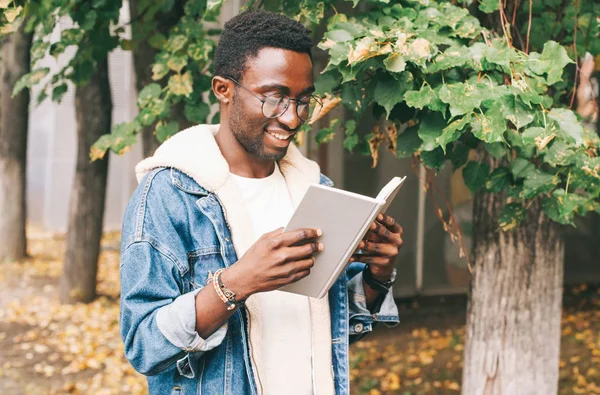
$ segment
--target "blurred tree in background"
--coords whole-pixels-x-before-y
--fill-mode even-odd
[[[0,262],[6,260],[18,260],[23,258],[27,255],[25,227],[26,215],[25,195],[26,191],[26,164],[27,138],[30,96],[28,89],[13,97],[13,89],[17,81],[30,71],[30,53],[32,41],[32,34],[27,32],[23,24],[3,39],[1,56],[0,73],[0,177],[0,213]],[[9,19],[16,18],[18,10],[13,15],[9,14],[3,17]]]

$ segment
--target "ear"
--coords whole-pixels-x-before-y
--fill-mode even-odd
[[[221,104],[228,104],[232,99],[234,93],[233,84],[229,79],[219,76],[214,76],[212,80],[212,89],[216,97]]]

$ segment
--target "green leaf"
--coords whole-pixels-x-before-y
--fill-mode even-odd
[[[325,128],[322,129],[317,132],[315,136],[315,140],[317,144],[322,144],[330,142],[335,136],[335,130],[337,125],[339,121],[339,119],[333,119],[330,123],[329,127]]]
[[[52,100],[56,102],[60,103],[61,100],[63,96],[68,90],[68,85],[65,83],[61,83],[53,88],[52,95]]]
[[[416,125],[406,129],[401,135],[400,133],[397,139],[396,152],[396,158],[408,158],[412,156],[419,148],[422,144],[422,140],[419,138],[418,131],[419,127],[420,126]]]
[[[544,161],[554,167],[570,165],[572,163],[575,155],[575,152],[571,146],[560,140],[554,140],[544,156]]]
[[[456,83],[452,84],[444,84],[439,91],[439,97],[441,101],[450,105],[451,116],[453,117],[471,112],[477,107],[479,107],[481,103],[481,96],[480,92],[471,86],[463,83]]]
[[[511,171],[515,179],[520,178],[524,178],[528,176],[528,174],[535,170],[535,166],[527,160],[522,158],[516,158],[514,162],[511,165]]]
[[[504,39],[497,38],[492,41],[491,46],[487,46],[484,52],[484,58],[488,63],[497,65],[503,71],[507,73],[511,73],[510,65],[510,61],[515,58],[515,52],[512,48],[508,47]]]
[[[520,100],[516,100],[515,96],[508,96],[510,97],[505,97],[503,101],[502,112],[505,118],[512,122],[518,130],[530,124],[534,120],[535,116],[532,110],[527,108],[522,104]]]
[[[512,182],[510,170],[505,167],[498,167],[491,173],[489,177],[485,182],[485,189],[490,192],[495,193],[501,192],[506,189],[510,186]]]
[[[92,9],[92,10],[86,12],[84,20],[81,24],[80,27],[84,30],[91,30],[93,29],[96,22],[98,16],[96,11]]]
[[[531,127],[522,132],[522,136],[523,142],[528,145],[535,145],[538,150],[542,150],[553,140],[557,133],[552,129],[548,127],[545,128],[541,127]]]
[[[166,45],[167,41],[166,37],[163,34],[159,33],[155,33],[157,34],[153,34],[148,40],[148,43],[152,48],[157,49],[161,49]]]
[[[459,142],[455,142],[448,151],[447,155],[451,162],[455,171],[457,169],[467,164],[469,153],[471,149],[470,147],[464,144]]]
[[[188,64],[187,56],[179,56],[173,55],[175,56],[171,56],[167,62],[167,67],[172,70],[178,73]]]
[[[444,119],[441,114],[437,113],[425,114],[425,115],[419,124],[418,134],[423,143],[421,149],[425,151],[431,151],[439,146],[438,139],[447,123]]]
[[[199,43],[193,43],[188,46],[187,52],[188,56],[197,62],[207,62],[212,54],[213,50],[213,46],[208,41],[204,41]]]
[[[388,118],[394,106],[404,100],[404,93],[412,88],[413,84],[413,78],[411,73],[407,72],[403,72],[398,79],[388,76],[379,78],[375,87],[374,96],[375,101],[384,107]]]
[[[464,46],[451,46],[442,53],[438,55],[434,58],[433,62],[427,65],[427,73],[433,73],[444,70],[450,69],[456,67],[462,67],[469,61],[468,48]]]
[[[384,60],[384,64],[387,70],[391,72],[396,72],[398,73],[404,71],[406,66],[406,62],[403,55],[396,53],[392,53]]]
[[[558,123],[561,129],[566,135],[571,137],[577,145],[583,145],[583,128],[581,124],[578,120],[574,112],[568,109],[562,108],[554,108],[548,113],[548,117]]]
[[[539,75],[547,74],[547,79],[548,85],[553,85],[562,80],[562,74],[565,66],[570,63],[575,63],[569,57],[565,48],[555,41],[547,41],[544,45],[541,57],[539,54],[535,53],[530,54],[528,65],[530,70]]]
[[[444,153],[442,149],[439,147],[432,151],[424,151],[420,153],[420,156],[423,164],[427,167],[438,171],[442,169],[445,163],[445,158]]]
[[[145,108],[140,111],[140,112],[137,117],[137,119],[139,119],[140,124],[144,126],[149,126],[155,122],[158,115],[154,112],[152,108]]]
[[[543,194],[549,192],[557,185],[559,178],[551,174],[545,173],[539,170],[535,170],[528,173],[524,181],[523,186],[522,194],[523,198],[528,199],[535,197],[539,194]]]
[[[42,67],[34,70],[29,73],[22,76],[16,83],[13,90],[12,96],[13,98],[17,95],[24,89],[30,88],[40,82],[51,70],[47,67]]]
[[[483,12],[489,14],[499,10],[500,9],[500,5],[499,1],[495,0],[480,0],[479,9]]]
[[[425,85],[418,91],[409,91],[405,93],[404,98],[408,106],[415,108],[422,109],[427,106],[433,101],[437,99],[437,95],[429,85]]]
[[[503,135],[507,128],[506,122],[499,106],[494,106],[486,111],[485,113],[474,117],[472,124],[472,132],[474,136],[487,143],[502,142],[504,141]]]
[[[179,95],[188,97],[192,93],[193,89],[193,85],[191,75],[192,74],[188,71],[182,75],[173,75],[169,78],[168,87],[171,93],[175,95]]]
[[[66,29],[61,32],[61,39],[62,43],[66,46],[79,44],[85,35],[85,31],[80,28],[69,28],[71,29]]]
[[[575,193],[568,193],[563,189],[561,188],[554,191],[552,195],[543,199],[542,202],[542,208],[545,214],[551,219],[562,224],[573,224],[574,217],[578,210],[588,202],[588,199]]]
[[[521,221],[525,219],[527,212],[525,208],[519,203],[509,203],[504,206],[498,220],[499,227],[504,231],[508,231],[514,229],[518,226]]]
[[[170,52],[174,53],[184,48],[187,43],[188,39],[185,35],[177,35],[170,37],[166,45],[165,49]]]
[[[343,147],[351,153],[359,141],[359,136],[355,133],[356,127],[356,121],[351,119],[346,122],[345,127],[345,138],[343,142]]]
[[[334,89],[340,85],[340,76],[338,70],[334,70],[322,74],[315,80],[315,93],[319,95],[323,95],[326,93],[332,93]]]
[[[325,33],[324,37],[335,42],[344,42],[353,40],[353,37],[351,33],[345,30],[337,29],[336,30],[332,30]]]
[[[152,70],[153,74],[152,76],[152,80],[156,81],[160,80],[168,74],[170,69],[169,68],[166,64],[167,63],[158,62],[154,64],[153,63]]]
[[[204,102],[200,102],[193,104],[189,104],[189,103],[184,106],[184,114],[187,120],[194,123],[199,124],[206,123],[207,118],[210,112],[210,108],[208,104]]]
[[[67,46],[63,43],[63,42],[60,41],[53,43],[50,46],[49,54],[54,57],[57,58],[60,54],[64,53],[65,50]]]
[[[485,143],[484,145],[486,150],[494,157],[498,159],[502,159],[506,154],[506,150],[505,145],[504,143]]]
[[[179,131],[179,125],[176,121],[172,121],[166,124],[159,122],[155,131],[157,139],[161,142],[163,142],[167,139],[175,134]]]
[[[23,6],[17,6],[19,7],[4,9],[3,13],[6,19],[9,24],[15,21],[21,14],[23,10]]]
[[[490,168],[488,164],[475,162],[471,161],[464,167],[462,173],[465,184],[471,191],[474,194],[483,186],[490,173]]]
[[[470,123],[472,118],[470,113],[466,115],[453,121],[444,128],[441,135],[435,140],[442,148],[445,153],[447,144],[458,139],[462,135],[461,131]]]
[[[31,50],[31,58],[32,64],[34,64],[39,60],[43,58],[46,54],[46,52],[50,46],[50,44],[51,43],[40,40],[36,40],[32,45]]]
[[[162,89],[160,85],[156,83],[152,83],[147,85],[139,92],[137,102],[138,107],[143,108],[148,106],[153,100],[161,95]]]

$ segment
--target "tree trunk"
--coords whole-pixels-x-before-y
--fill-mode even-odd
[[[499,230],[497,222],[506,197],[498,194],[478,193],[474,200],[474,235],[473,240],[474,270],[467,315],[466,343],[462,393],[466,395],[551,395],[557,393],[558,386],[564,247],[557,224],[549,220],[542,211],[538,200],[529,208],[526,220],[515,230],[506,233]],[[491,160],[491,168],[497,167],[497,160]]]
[[[21,27],[7,38],[2,45],[0,103],[0,214],[0,261],[18,260],[26,257],[26,161],[29,101],[30,96],[28,88],[22,91],[12,99],[12,91],[17,80],[22,76],[30,71],[30,50],[32,42],[32,34],[24,32],[24,23]]]
[[[103,159],[90,162],[89,154],[92,144],[105,134],[110,133],[112,104],[108,75],[108,63],[106,58],[97,63],[95,71],[86,85],[76,87],[75,100],[78,145],[77,165],[71,198],[64,265],[60,288],[60,298],[62,303],[91,302],[96,296],[96,280],[104,211],[108,165],[108,154]]]

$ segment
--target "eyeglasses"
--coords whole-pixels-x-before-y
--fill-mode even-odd
[[[262,95],[262,98],[247,88],[231,77],[226,77],[237,85],[247,91],[256,98],[261,101],[263,115],[268,118],[277,118],[284,114],[290,105],[291,100],[292,101],[296,102],[296,113],[302,122],[305,122],[318,115],[322,108],[322,101],[320,97],[312,95],[307,96],[300,99],[293,99],[288,96],[277,93],[266,95]]]

